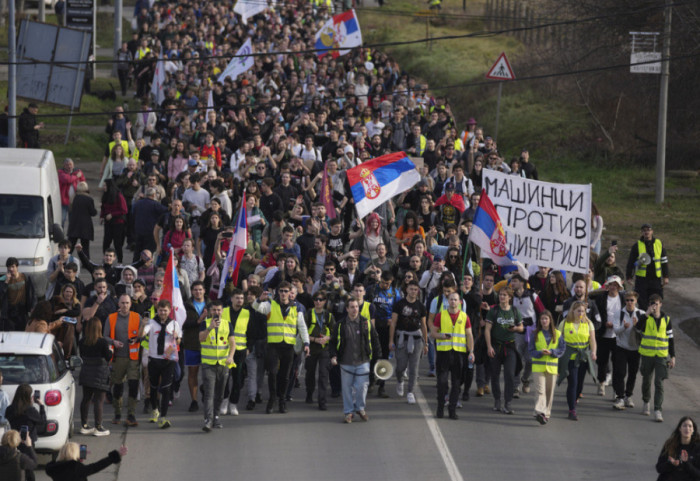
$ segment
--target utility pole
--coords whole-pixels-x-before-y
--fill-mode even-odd
[[[122,16],[123,0],[115,0],[114,17],[114,31],[113,54],[113,58],[116,59],[117,58],[117,54],[121,47],[122,39]],[[112,65],[112,71],[111,75],[114,77],[117,76],[117,64],[115,61]]]
[[[8,41],[9,56],[8,81],[8,113],[9,117],[8,124],[8,147],[12,148],[16,147],[17,132],[16,103],[16,40],[15,17],[15,0],[9,0]]]
[[[656,204],[664,203],[665,187],[666,134],[667,128],[667,112],[668,94],[670,71],[670,51],[672,8],[670,0],[666,0],[665,5],[665,16],[662,51],[661,75],[659,109],[658,121],[656,173],[655,198]]]

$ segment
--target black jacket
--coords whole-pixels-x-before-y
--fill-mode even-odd
[[[677,467],[670,463],[668,454],[664,452],[661,453],[656,464],[656,469],[659,474],[658,481],[690,481],[700,479],[700,445],[695,444],[686,449],[689,457],[687,462],[681,464]],[[676,456],[678,459],[680,456]]]
[[[93,198],[86,194],[79,194],[74,197],[71,205],[71,209],[69,218],[68,235],[69,238],[77,238],[81,239],[94,240],[94,230],[92,217],[97,214]]]
[[[34,128],[37,124],[36,116],[30,112],[28,108],[25,108],[23,112],[18,119],[18,131],[22,145],[19,147],[32,148],[40,148],[39,141],[39,131]]]
[[[34,470],[37,466],[36,456],[33,449],[22,444],[17,449],[6,446],[0,446],[0,478],[4,481],[20,481],[24,479],[24,470]]]
[[[23,414],[19,415],[15,414],[15,409],[13,405],[8,406],[6,410],[5,417],[9,422],[12,429],[19,431],[23,425],[27,425],[29,428],[29,434],[33,443],[36,443],[38,434],[45,432],[47,418],[44,404],[40,405],[38,410],[33,406],[28,407]]]
[[[118,451],[113,450],[104,458],[94,463],[86,465],[78,461],[69,461],[51,462],[46,467],[46,473],[54,481],[86,481],[89,476],[102,470],[112,464],[116,464],[121,461],[121,457]]]
[[[363,350],[365,355],[371,359],[380,359],[382,355],[381,347],[377,331],[371,323],[361,321],[360,326]],[[347,320],[347,316],[335,325],[332,331],[330,343],[330,357],[338,357],[338,362],[340,362],[345,348],[344,335],[344,327]],[[368,324],[372,328],[368,330]],[[365,318],[360,318],[365,321]],[[371,347],[370,345],[371,338]]]
[[[109,381],[110,375],[109,362],[112,357],[112,352],[110,349],[110,344],[103,338],[99,338],[95,345],[89,346],[82,341],[80,343],[80,350],[83,363],[80,371],[79,382],[81,386],[89,387],[103,391],[109,391]]]

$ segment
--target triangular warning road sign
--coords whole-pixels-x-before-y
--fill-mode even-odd
[[[486,75],[486,78],[496,80],[514,80],[515,76],[511,67],[508,61],[504,52],[503,52],[495,63]]]

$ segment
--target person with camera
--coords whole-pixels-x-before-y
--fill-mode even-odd
[[[90,464],[83,464],[87,453],[86,448],[74,442],[67,442],[61,449],[55,462],[50,462],[46,467],[46,474],[54,481],[86,481],[89,476],[103,470],[112,464],[117,464],[121,462],[122,457],[129,453],[127,448],[124,444],[117,450],[113,450],[109,452],[108,456]]]
[[[638,304],[641,309],[647,309],[651,296],[655,294],[663,298],[663,288],[669,281],[668,256],[660,239],[654,237],[654,232],[651,224],[646,223],[641,226],[641,237],[631,248],[626,268],[626,277],[629,281],[634,279],[634,291],[639,294]],[[651,260],[648,265],[642,264],[640,258],[643,254],[647,254]]]
[[[221,429],[223,426],[219,419],[220,408],[224,400],[224,391],[229,374],[229,369],[234,366],[234,357],[236,349],[236,342],[234,328],[230,320],[230,313],[223,317],[223,303],[219,299],[211,302],[206,312],[210,315],[200,325],[199,339],[201,346],[202,374],[203,382],[203,402],[204,420],[203,431],[210,432],[212,428]]]
[[[437,351],[436,362],[438,385],[438,404],[436,418],[443,418],[446,399],[448,395],[448,375],[450,379],[448,414],[450,419],[458,419],[456,412],[464,366],[465,354],[467,362],[474,364],[474,341],[469,317],[462,309],[462,303],[458,292],[451,291],[446,297],[449,304],[447,310],[443,309],[433,318],[433,322],[430,326],[431,337],[436,340],[436,347]]]
[[[235,339],[235,344],[233,362],[233,367],[230,367],[230,373],[228,385],[224,393],[224,397],[228,396],[228,405],[225,401],[221,403],[220,414],[228,414],[236,416],[239,414],[237,406],[243,386],[244,378],[244,367],[246,359],[247,343],[247,332],[251,314],[250,310],[244,306],[245,302],[245,296],[241,289],[235,288],[231,295],[231,308],[223,308],[222,319],[230,321],[230,329]]]
[[[32,472],[38,465],[35,452],[33,450],[31,437],[25,432],[21,433],[15,430],[8,430],[3,434],[0,446],[0,478],[4,481],[21,481],[26,479],[25,473]]]
[[[36,443],[39,431],[44,432],[47,420],[46,411],[39,391],[33,391],[29,384],[24,383],[19,385],[15,393],[12,403],[6,409],[5,416],[12,429],[20,432],[21,436],[25,436],[30,439],[32,444]],[[25,480],[32,481],[35,479],[33,470],[25,470]]]

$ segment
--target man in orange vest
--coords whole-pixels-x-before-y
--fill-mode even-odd
[[[113,405],[115,414],[112,423],[120,425],[123,393],[124,389],[124,379],[128,381],[128,413],[125,425],[133,427],[138,425],[135,416],[139,383],[139,353],[140,343],[138,337],[140,322],[140,316],[136,313],[131,311],[131,298],[126,294],[122,294],[119,299],[117,312],[110,314],[104,326],[103,335],[112,345],[114,350],[114,356],[112,360],[112,368],[111,381],[113,385]]]

